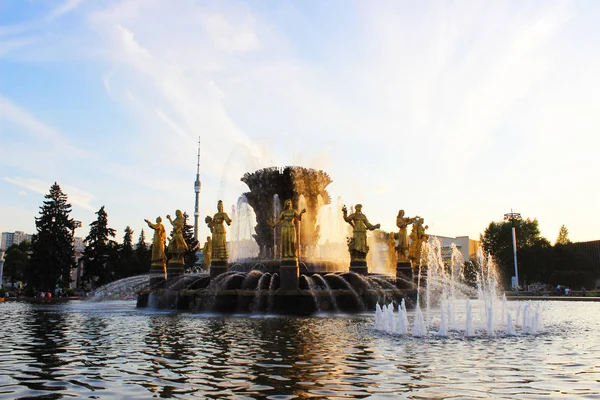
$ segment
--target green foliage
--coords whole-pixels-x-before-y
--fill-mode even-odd
[[[568,237],[568,230],[564,224],[560,228],[558,236],[556,240],[555,245],[565,245],[571,243],[570,239]]]
[[[84,283],[89,284],[93,287],[98,287],[115,279],[116,271],[116,258],[118,250],[118,246],[116,241],[109,239],[115,237],[115,230],[108,227],[107,214],[103,205],[97,213],[97,220],[90,224],[90,231],[88,235],[84,240],[86,247],[83,253],[84,270],[84,274],[82,279]]]
[[[533,248],[535,249],[534,253],[541,251],[541,249],[551,247],[547,239],[541,237],[537,219],[522,220],[495,222],[491,222],[485,230],[483,235],[481,235],[480,240],[484,251],[493,257],[500,270],[501,280],[506,286],[509,286],[511,277],[514,275],[514,269],[512,235],[512,228],[514,224],[516,230],[517,248],[518,259],[523,251],[525,251],[524,260],[518,260],[519,273],[520,276],[528,275],[538,267],[531,264],[535,262],[535,257],[528,255],[524,249]]]
[[[477,278],[480,267],[479,263],[476,258],[471,259],[471,260],[464,262],[462,269],[461,268],[462,273],[461,282],[465,284],[473,287],[477,287]]]
[[[185,263],[184,270],[190,270],[193,268],[196,261],[196,252],[200,243],[195,239],[193,233],[195,226],[188,224],[189,215],[185,212],[183,214],[184,222],[184,226],[182,234],[187,245],[188,249],[184,257]]]
[[[31,248],[32,253],[30,261],[25,270],[25,278],[30,290],[54,290],[57,284],[61,286],[68,286],[71,281],[70,274],[75,265],[73,242],[74,221],[70,218],[71,206],[67,201],[67,195],[63,193],[59,185],[55,182],[51,187],[49,194],[45,196],[45,200],[40,209],[40,216],[36,218],[36,225],[37,233],[33,236]]]
[[[145,234],[142,228],[134,253],[135,262],[134,265],[134,275],[148,273],[150,269],[151,261],[151,250],[145,241]]]
[[[3,275],[11,284],[14,287],[15,282],[23,279],[29,258],[30,244],[26,240],[18,245],[14,244],[6,250],[5,257]]]
[[[553,246],[544,238],[540,236],[537,219],[522,221],[514,221],[517,234],[517,258],[520,284],[523,285],[533,282],[567,285],[575,288],[583,286],[594,286],[595,277],[593,261],[580,249],[568,240],[568,232],[565,226],[561,227],[557,243]],[[493,256],[500,269],[502,280],[507,287],[510,282],[510,277],[514,275],[514,266],[512,246],[512,228],[511,221],[505,222],[491,222],[481,237],[481,242],[484,250]]]
[[[135,259],[133,244],[133,231],[128,225],[125,229],[125,233],[123,239],[123,243],[120,247],[118,253],[118,266],[115,272],[117,278],[121,278],[128,277],[134,275],[136,270],[135,265],[136,260]]]

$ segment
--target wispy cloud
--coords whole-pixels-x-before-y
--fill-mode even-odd
[[[63,192],[67,194],[70,203],[78,206],[90,211],[96,211],[95,207],[90,204],[95,198],[93,195],[84,190],[68,185],[60,185]],[[4,177],[3,180],[7,182],[27,189],[33,192],[47,195],[52,184],[38,179],[27,179],[19,177],[14,178]],[[18,193],[22,195],[23,191]]]
[[[58,139],[60,136],[57,131],[43,123],[32,115],[4,97],[0,96],[0,120],[5,120],[24,127],[26,133],[45,139]]]
[[[48,13],[47,19],[51,20],[56,19],[76,9],[84,0],[66,0],[60,5],[55,8]]]

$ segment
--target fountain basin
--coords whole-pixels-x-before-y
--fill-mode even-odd
[[[254,312],[272,313],[294,315],[308,315],[318,312],[343,312],[348,313],[374,310],[378,302],[394,302],[399,304],[404,299],[408,305],[414,304],[416,291],[402,291],[387,289],[372,290],[364,289],[357,291],[353,289],[318,290],[304,290],[300,289],[290,290],[255,290],[233,289],[216,291],[204,289],[189,290],[185,289],[178,290],[159,289],[142,291],[138,293],[137,308],[170,309],[197,312],[217,312],[221,313]]]

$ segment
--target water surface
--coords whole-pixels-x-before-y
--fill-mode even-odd
[[[600,398],[600,303],[542,302],[545,332],[534,336],[483,336],[472,338],[456,335],[442,338],[432,335],[422,338],[392,336],[374,330],[374,313],[355,315],[320,315],[312,317],[294,317],[239,315],[228,316],[154,311],[136,309],[134,301],[76,302],[62,304],[40,305],[13,302],[0,304],[0,321],[3,331],[0,353],[0,398],[218,398],[271,398],[275,399],[343,397],[438,398]]]

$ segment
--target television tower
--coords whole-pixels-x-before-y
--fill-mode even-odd
[[[200,174],[200,136],[199,138],[198,144],[197,167],[197,171],[196,178],[194,186],[195,190],[195,201],[194,224],[194,238],[198,241],[198,222],[200,214],[199,211],[199,203],[201,187]]]

